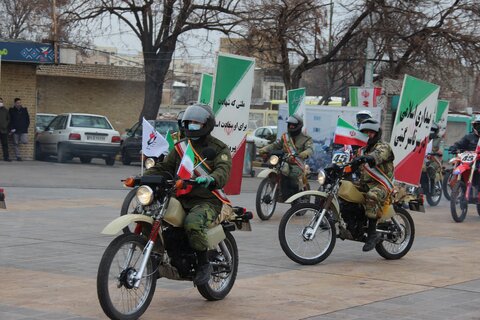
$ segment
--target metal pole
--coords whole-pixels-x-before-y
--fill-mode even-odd
[[[54,63],[57,64],[58,64],[58,45],[57,43],[58,39],[57,32],[58,34],[57,28],[57,24],[56,5],[56,0],[53,0],[52,3],[52,10],[53,30],[53,36],[54,56]]]
[[[369,39],[368,37],[367,43],[366,56],[365,75],[364,83],[364,87],[371,88],[373,87],[373,63],[372,59],[374,58],[374,49],[373,42],[370,37]]]

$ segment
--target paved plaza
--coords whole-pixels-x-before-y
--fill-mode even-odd
[[[255,217],[252,223],[253,232],[235,232],[240,257],[239,272],[234,288],[223,301],[208,302],[197,292],[192,283],[160,279],[151,305],[141,319],[281,319],[356,320],[439,319],[480,320],[480,219],[474,207],[470,206],[469,214],[463,223],[456,223],[451,219],[448,201],[443,200],[435,209],[427,206],[425,214],[412,212],[416,229],[416,238],[411,250],[403,259],[392,261],[383,260],[375,251],[363,254],[361,243],[338,240],[332,255],[318,266],[301,266],[289,260],[280,248],[277,235],[279,220],[288,207],[281,204],[270,221],[262,221]],[[98,303],[96,292],[96,276],[99,261],[105,248],[113,238],[99,234],[105,225],[119,215],[121,204],[128,190],[122,187],[120,179],[139,172],[140,166],[105,166],[101,161],[90,164],[25,161],[21,162],[0,162],[0,187],[5,187],[7,198],[7,210],[0,210],[0,269],[3,275],[0,293],[0,320],[75,320],[106,319]],[[260,179],[245,177],[241,195],[231,196],[233,202],[254,211],[255,195]]]

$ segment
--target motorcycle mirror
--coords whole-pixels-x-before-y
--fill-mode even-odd
[[[216,155],[216,151],[212,148],[208,147],[209,148],[205,148],[201,153],[202,157],[203,158],[210,161],[214,159]]]

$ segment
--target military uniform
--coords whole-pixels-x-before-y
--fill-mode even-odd
[[[366,193],[365,195],[366,201],[365,208],[366,214],[368,218],[377,219],[381,217],[382,213],[382,209],[390,193],[387,188],[375,179],[363,167],[360,173],[360,189]],[[359,151],[360,154],[373,157],[375,161],[375,167],[383,173],[388,179],[392,180],[394,168],[393,165],[394,156],[390,146],[386,142],[379,141],[367,150],[367,147],[362,147]]]
[[[313,152],[313,141],[311,137],[302,133],[300,133],[292,138],[288,133],[287,138],[291,140],[297,153],[296,155],[304,160],[311,156]],[[289,167],[289,175],[288,173],[289,180],[294,181],[294,185],[286,186],[287,189],[293,189],[297,188],[296,192],[293,190],[285,193],[294,193],[298,192],[298,190],[303,189],[304,185],[303,186],[304,169],[300,167],[296,164],[288,163]],[[289,146],[284,142],[283,137],[275,141],[275,142],[264,147],[259,150],[260,155],[268,153],[274,150],[282,150],[286,153],[289,153]],[[286,195],[287,197],[290,195]]]
[[[436,158],[435,159],[431,159],[427,168],[426,167],[426,171],[428,175],[431,179],[435,179],[435,174],[441,170],[441,158],[439,159],[438,160],[437,156],[432,156]],[[441,138],[437,137],[432,140],[432,147],[430,152],[436,154],[440,153],[440,148]]]
[[[184,225],[189,241],[190,245],[194,250],[201,251],[207,250],[208,247],[207,234],[208,227],[215,221],[221,210],[223,202],[210,190],[194,184],[192,190],[188,193],[178,197],[178,199],[187,213]],[[201,155],[203,150],[207,148],[211,148],[215,151],[216,155],[213,160],[206,160],[204,163],[213,170],[208,175],[214,179],[214,187],[219,189],[223,187],[229,179],[232,162],[230,151],[227,145],[212,136],[208,135],[204,139],[196,140],[190,140],[191,145],[197,154]],[[162,171],[175,175],[181,162],[181,158],[176,150],[172,150],[163,161],[145,172],[146,175],[162,175]],[[195,158],[195,166],[202,159]],[[181,140],[180,143],[187,140]]]

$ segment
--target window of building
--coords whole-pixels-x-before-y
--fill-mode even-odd
[[[270,86],[270,100],[282,100],[284,97],[283,88],[284,90],[283,86]]]

